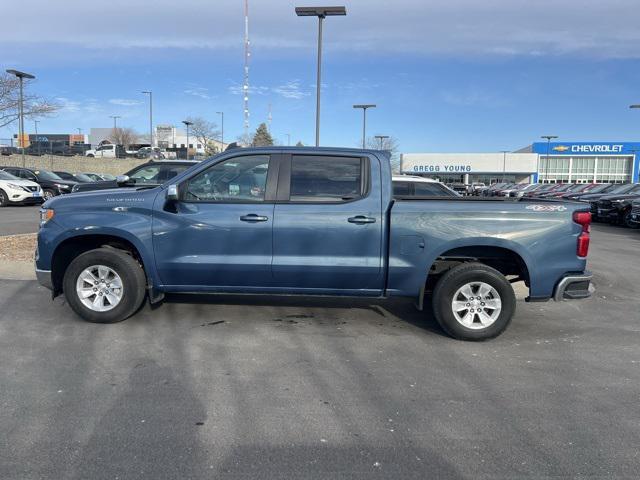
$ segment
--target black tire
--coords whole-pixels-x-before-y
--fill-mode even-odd
[[[8,197],[6,193],[1,189],[0,190],[0,208],[2,207],[6,207],[9,203]]]
[[[498,271],[486,265],[479,263],[465,263],[453,268],[444,274],[435,287],[432,300],[434,316],[445,332],[457,339],[475,341],[491,339],[499,335],[506,329],[515,313],[516,301],[514,290],[508,280]],[[487,327],[475,329],[466,327],[456,319],[452,309],[452,302],[457,291],[466,284],[474,282],[483,282],[494,288],[500,296],[501,304],[501,310],[494,322]]]
[[[43,198],[45,201],[56,196],[56,194],[54,190],[48,189],[44,189],[43,192]]]
[[[624,213],[622,224],[628,228],[635,229],[639,228],[637,224],[634,224],[631,220],[631,208]]]
[[[100,248],[83,253],[75,258],[66,270],[63,280],[63,289],[66,299],[73,310],[86,321],[96,323],[113,323],[125,320],[139,309],[146,296],[146,279],[144,271],[140,264],[130,255],[120,250],[109,248]],[[79,276],[85,269],[95,265],[103,265],[109,267],[120,276],[123,286],[122,298],[118,304],[110,310],[103,312],[94,311],[83,304],[76,292],[76,283]]]
[[[90,158],[95,158],[95,155],[91,154],[88,154],[87,157]]]

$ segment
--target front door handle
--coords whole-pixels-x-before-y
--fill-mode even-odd
[[[363,215],[359,215],[357,216],[348,218],[348,222],[350,223],[359,224],[364,224],[375,223],[376,219],[372,217],[368,217]]]
[[[240,220],[246,222],[264,222],[268,220],[268,216],[262,216],[254,214],[249,214],[240,217]]]

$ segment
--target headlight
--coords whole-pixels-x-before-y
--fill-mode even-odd
[[[69,185],[61,184],[55,184],[56,186],[57,187],[61,189],[69,189],[70,187]]]
[[[40,209],[40,225],[41,227],[54,217],[55,213],[56,212],[52,209],[47,209],[44,208]]]

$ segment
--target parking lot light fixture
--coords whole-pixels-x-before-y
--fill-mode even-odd
[[[35,136],[35,140],[38,147],[38,155],[40,155],[40,144],[38,136],[38,126],[39,120],[34,120]]]
[[[640,109],[640,104],[633,104],[628,107],[631,109]]]
[[[222,111],[218,111],[217,114],[221,115],[221,137],[220,144],[221,142],[220,148],[220,152],[224,151],[224,112]]]
[[[551,140],[556,139],[559,137],[555,135],[544,135],[540,137],[547,140],[546,158],[545,175],[545,179],[548,180],[549,162],[550,144]]]
[[[35,79],[34,75],[13,69],[7,69],[6,72],[17,77],[19,80],[19,143],[21,148],[22,166],[24,168],[26,164],[25,160],[24,143],[24,105],[23,88],[24,79]]]
[[[355,109],[362,109],[363,111],[363,124],[362,145],[362,149],[366,148],[366,113],[367,109],[371,108],[375,108],[377,106],[374,104],[357,104],[353,105],[354,110]]]
[[[501,153],[503,153],[503,164],[502,179],[502,183],[506,182],[505,181],[506,160],[506,156],[509,151],[507,150],[502,150]]]
[[[114,126],[113,127],[114,131],[117,130],[117,119],[121,118],[121,116],[116,115],[112,115],[109,117],[113,119]]]
[[[387,135],[375,135],[374,137],[379,140],[380,144],[380,150],[384,149],[383,148],[383,141],[386,139],[391,138]]]
[[[186,127],[186,159],[189,160],[189,127],[194,124],[193,123],[193,122],[187,120],[183,120],[182,122]]]
[[[328,16],[346,16],[346,8],[343,6],[318,6],[314,7],[295,7],[296,16],[314,16],[318,18],[318,33],[317,56],[317,69],[316,92],[316,146],[319,146],[320,128],[320,107],[321,85],[321,72],[322,50],[322,31],[324,18]]]
[[[149,123],[150,143],[150,147],[153,148],[154,146],[154,142],[153,137],[154,139],[153,130],[153,116],[152,103],[153,105],[152,96],[152,91],[142,91],[141,93],[148,95],[149,95]]]

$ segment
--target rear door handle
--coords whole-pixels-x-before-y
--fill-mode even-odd
[[[268,216],[262,216],[254,214],[249,214],[240,217],[240,220],[246,222],[264,222],[268,220]]]
[[[348,218],[348,222],[350,223],[359,224],[364,224],[375,223],[376,219],[372,217],[368,217],[363,215],[359,215],[357,216]]]

